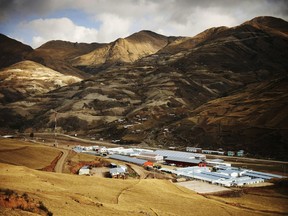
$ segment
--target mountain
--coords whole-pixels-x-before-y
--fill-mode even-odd
[[[37,62],[62,73],[68,75],[78,76],[80,78],[88,78],[89,76],[84,72],[72,66],[71,61],[74,58],[90,52],[98,47],[101,47],[102,45],[97,43],[93,43],[89,44],[85,43],[75,43],[57,40],[55,41],[50,41],[44,44],[30,53],[27,57],[27,59]]]
[[[147,31],[138,32],[124,39],[119,39],[109,44],[104,44],[89,53],[75,57],[69,54],[73,66],[89,72],[94,75],[80,82],[57,89],[0,107],[0,119],[10,119],[9,123],[5,121],[0,122],[0,126],[24,130],[32,127],[38,131],[51,131],[54,124],[52,108],[58,112],[58,130],[67,133],[75,133],[107,140],[120,140],[121,144],[134,143],[156,147],[160,145],[165,147],[174,146],[182,149],[186,146],[196,146],[205,148],[231,150],[244,150],[251,155],[287,160],[287,107],[288,30],[286,21],[271,17],[258,17],[232,28],[222,27],[209,29],[193,37],[167,37]]]
[[[103,64],[111,65],[117,63],[132,63],[144,57],[149,55],[154,54],[167,45],[172,38],[157,34],[153,32],[149,31],[141,31],[126,38],[120,38],[113,42],[100,47],[96,49],[91,52],[81,56],[76,57],[73,61],[73,66],[77,67],[96,68],[103,66]]]
[[[27,55],[34,50],[29,46],[22,43],[18,41],[8,37],[2,34],[0,34],[0,68],[6,67],[20,61],[24,60],[26,55]]]
[[[8,103],[22,99],[31,96],[39,95],[63,86],[68,85],[81,81],[81,79],[77,77],[73,76],[66,76],[62,74],[44,66],[34,62],[25,60],[27,61],[22,61],[6,68],[0,70],[0,93],[1,91],[0,102],[3,103]]]

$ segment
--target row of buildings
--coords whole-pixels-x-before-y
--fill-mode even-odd
[[[110,159],[118,160],[139,165],[145,167],[153,167],[155,163],[161,163],[178,167],[174,169],[161,168],[160,171],[165,172],[172,173],[179,177],[184,177],[188,179],[195,179],[208,182],[210,183],[228,187],[235,186],[241,186],[258,183],[275,178],[282,178],[282,176],[245,169],[233,167],[229,164],[220,159],[207,160],[205,155],[193,152],[185,152],[169,150],[151,150],[135,148],[125,148],[121,147],[113,148],[104,148]],[[114,176],[118,176],[124,171],[116,167],[110,173],[112,177]],[[98,149],[98,151],[103,152],[103,149],[99,151],[99,147],[93,149]],[[77,149],[81,149],[79,146]]]
[[[227,187],[237,186],[239,187],[244,186],[249,184],[253,184],[260,183],[273,178],[283,178],[283,176],[267,173],[254,171],[252,170],[233,167],[230,165],[225,164],[223,160],[216,159],[218,160],[209,162],[211,167],[207,166],[202,166],[200,162],[197,166],[191,166],[171,169],[165,168],[160,168],[159,171],[164,172],[171,173],[175,175],[180,178],[193,179],[204,181],[209,183]],[[118,160],[139,165],[145,167],[153,167],[153,163],[149,161],[128,156],[114,154],[109,156],[110,159]],[[118,178],[118,169],[115,169],[115,174]],[[186,162],[192,160],[192,159],[186,158]],[[166,152],[166,155],[170,153],[172,152]],[[115,175],[110,172],[111,176]],[[185,161],[184,157],[182,160]],[[213,165],[213,169],[211,168]]]
[[[220,150],[219,151],[215,150],[206,150],[201,148],[193,147],[186,147],[186,151],[188,152],[199,153],[207,154],[222,155],[232,156],[243,157],[244,155],[244,150],[234,151],[227,151],[227,152]]]
[[[79,152],[97,155],[117,155],[133,157],[135,158],[153,162],[160,163],[164,162],[168,164],[174,164],[178,166],[186,166],[197,165],[205,163],[206,157],[205,155],[196,153],[176,151],[170,150],[154,150],[135,148],[130,148],[118,147],[110,148],[95,146],[77,146],[73,148],[74,151]]]
[[[173,173],[180,177],[184,177],[190,179],[194,179],[203,181],[218,185],[227,187],[238,186],[244,186],[250,184],[254,184],[264,182],[265,180],[269,180],[275,178],[283,178],[283,176],[267,173],[261,172],[257,172],[252,170],[233,167],[224,166],[218,165],[220,166],[215,166],[216,171],[212,171],[206,167],[195,167],[179,168],[175,170],[171,170],[171,173]],[[166,172],[169,172],[169,170],[165,169]]]
[[[110,176],[113,178],[125,178],[127,173],[127,167],[123,165],[119,165],[111,163],[109,171]],[[82,167],[81,167],[78,172],[78,175],[91,175],[91,167],[86,165]]]

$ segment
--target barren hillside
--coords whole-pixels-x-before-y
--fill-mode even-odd
[[[131,63],[146,56],[150,55],[155,53],[167,45],[169,41],[169,38],[149,31],[141,31],[130,36],[126,38],[120,38],[113,42],[104,46],[100,47],[89,53],[78,57],[73,60],[73,66],[78,67],[84,67],[97,68],[104,64],[110,65],[117,63]],[[90,69],[92,73],[94,69]]]
[[[0,34],[0,68],[6,67],[20,61],[24,60],[27,55],[33,51],[33,49],[29,46],[22,43],[18,41],[8,37],[2,34]]]
[[[5,104],[11,102],[19,100],[27,97],[42,94],[58,88],[64,86],[72,84],[76,82],[80,82],[82,80],[80,78],[73,76],[66,76],[58,72],[44,66],[40,64],[30,61],[22,61],[1,70],[0,73],[0,102]]]
[[[73,175],[43,172],[29,169],[25,167],[0,164],[1,188],[15,191],[19,194],[27,194],[24,196],[33,198],[34,200],[42,203],[54,215],[81,215],[85,214],[98,215],[168,215],[172,216],[177,215],[207,215],[263,215],[285,214],[285,209],[281,208],[285,203],[285,199],[269,198],[269,205],[261,205],[268,199],[267,194],[257,198],[262,202],[255,204],[248,193],[246,198],[240,199],[241,205],[232,204],[237,201],[237,198],[224,199],[221,203],[221,197],[212,198],[199,195],[182,187],[176,185],[166,180],[124,180],[106,179],[97,177],[77,176]],[[22,215],[26,213],[23,211],[0,207],[3,215]],[[257,196],[254,195],[254,201]]]

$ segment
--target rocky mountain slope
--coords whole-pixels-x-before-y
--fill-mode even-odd
[[[0,70],[0,102],[5,104],[22,99],[27,97],[45,93],[55,89],[81,81],[81,79],[77,77],[73,76],[64,75],[58,72],[37,63],[31,61],[22,61],[6,68]]]
[[[69,55],[74,67],[81,68],[94,75],[88,79],[59,89],[2,106],[1,111],[2,126],[24,130],[32,127],[39,131],[52,131],[54,123],[54,109],[58,112],[57,130],[67,133],[76,133],[109,140],[119,140],[119,144],[138,143],[151,146],[179,146],[177,147],[196,146],[213,149],[236,150],[243,149],[253,155],[282,159],[287,159],[288,127],[287,121],[287,90],[288,48],[287,21],[272,17],[259,17],[232,28],[222,27],[209,29],[193,37],[167,37],[144,31],[135,34],[127,38],[117,40],[109,44],[105,44],[86,54],[77,56]],[[11,119],[8,124],[5,120]]]
[[[77,67],[84,68],[89,71],[92,71],[98,68],[103,68],[103,65],[109,66],[113,64],[120,63],[132,63],[139,59],[149,55],[154,54],[167,45],[170,42],[177,38],[163,36],[150,31],[141,31],[126,38],[120,38],[113,42],[100,47],[87,54],[78,57],[73,60],[73,66]]]
[[[72,66],[71,60],[76,57],[88,53],[97,48],[103,45],[96,43],[86,44],[88,43],[74,43],[63,41],[57,41],[50,41],[44,44],[30,53],[26,58],[44,65],[62,73],[68,75],[78,76],[80,78],[88,78],[89,75],[82,71]]]
[[[34,50],[29,46],[22,43],[18,41],[8,37],[2,34],[0,34],[0,68],[6,67],[20,61],[24,60],[26,55],[27,55]]]

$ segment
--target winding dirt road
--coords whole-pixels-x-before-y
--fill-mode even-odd
[[[69,153],[69,150],[61,149],[62,154],[63,153],[59,160],[58,160],[56,165],[55,168],[55,172],[60,173],[64,172],[63,171],[63,168],[66,161],[67,157]]]

